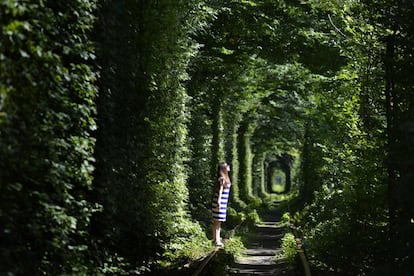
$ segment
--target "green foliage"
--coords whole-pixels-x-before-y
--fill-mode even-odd
[[[88,232],[90,216],[99,208],[87,199],[93,178],[94,162],[93,153],[95,140],[91,135],[96,128],[95,117],[95,99],[97,92],[95,85],[97,74],[90,62],[95,56],[90,37],[94,22],[95,1],[74,1],[58,3],[51,1],[3,1],[0,5],[0,138],[0,195],[0,222],[2,229],[0,236],[2,242],[0,274],[35,274],[62,275],[85,274],[88,270]]]
[[[224,251],[234,257],[242,256],[242,252],[247,249],[245,248],[241,238],[236,236],[237,237],[233,237],[227,240],[224,247]]]
[[[163,256],[166,259],[161,261],[161,266],[170,266],[171,264],[182,263],[189,260],[195,260],[204,256],[210,252],[211,246],[200,226],[196,224],[187,222],[183,222],[179,227],[177,234],[174,238],[171,243],[167,244]]]
[[[293,234],[291,233],[287,233],[283,236],[282,241],[282,247],[284,259],[285,259],[291,264],[292,264],[296,261],[295,260],[297,253],[297,246],[295,238]]]
[[[246,221],[247,225],[253,227],[261,222],[261,220],[259,214],[258,214],[256,209],[254,209],[250,211],[246,214]]]
[[[258,197],[253,197],[250,203],[246,208],[247,209],[257,209],[261,208],[264,203],[262,199]]]
[[[402,38],[403,34],[413,22],[403,15],[412,11],[405,2],[389,3],[384,1],[366,2],[345,1],[341,2],[309,1],[316,13],[329,13],[334,16],[329,18],[344,54],[349,58],[348,66],[338,72],[336,80],[327,87],[326,83],[320,88],[327,92],[315,101],[318,110],[307,129],[303,154],[303,178],[302,195],[304,200],[310,202],[312,197],[312,191],[317,191],[312,205],[304,209],[302,220],[305,224],[305,231],[310,239],[310,251],[318,257],[319,264],[326,265],[325,269],[358,273],[369,271],[384,273],[392,266],[389,256],[404,255],[408,261],[410,255],[399,242],[412,240],[410,236],[395,234],[399,227],[407,229],[408,217],[398,211],[398,202],[404,201],[404,196],[397,195],[398,170],[397,159],[409,160],[398,149],[402,142],[394,140],[398,135],[395,126],[402,124],[404,120],[397,119],[404,111],[390,105],[411,106],[412,97],[405,97],[401,90],[411,86],[410,82],[402,82],[397,75],[402,76],[407,68],[412,68],[412,63],[405,58],[407,46],[413,44]],[[393,270],[409,271],[401,262]],[[339,238],[341,246],[333,251],[328,250],[333,243],[338,244]],[[398,18],[406,18],[401,21],[392,15],[398,10]],[[399,250],[390,248],[389,239]],[[396,32],[396,20],[402,28]],[[391,68],[401,68],[398,74]],[[405,216],[406,223],[397,220]]]
[[[151,269],[192,257],[205,249],[206,238],[197,224],[189,219],[187,202],[189,193],[187,188],[188,168],[186,164],[189,158],[188,135],[188,97],[184,84],[189,78],[186,70],[189,62],[196,52],[196,44],[188,37],[205,23],[201,23],[202,1],[162,1],[151,4],[138,1],[106,1],[100,8],[100,31],[97,38],[99,47],[98,59],[103,69],[99,88],[103,91],[98,107],[99,111],[100,132],[98,136],[97,153],[98,164],[96,186],[99,193],[98,197],[104,208],[104,212],[95,218],[95,228],[100,229],[97,235],[97,243],[108,251],[108,255],[100,256],[102,263],[109,257],[121,256],[131,268],[146,266]]]
[[[291,221],[291,217],[290,213],[287,212],[283,213],[283,214],[281,218],[281,221],[279,221],[283,224],[289,224]]]
[[[304,209],[299,223],[304,227],[303,232],[309,244],[309,253],[316,258],[321,269],[340,271],[353,271],[357,273],[372,270],[385,257],[384,250],[387,246],[387,242],[382,242],[380,237],[386,230],[385,190],[382,184],[385,178],[383,170],[379,169],[377,164],[381,164],[384,158],[383,153],[375,149],[376,145],[381,145],[382,141],[371,136],[370,141],[358,121],[359,101],[351,92],[354,87],[349,82],[350,78],[346,78],[337,84],[329,95],[324,94],[323,99],[316,98],[316,110],[311,125],[307,128],[303,153],[302,168],[303,178],[302,195],[304,200],[312,204]],[[334,250],[329,249],[335,246]],[[351,268],[350,263],[354,264]]]
[[[227,219],[226,224],[229,228],[233,228],[239,225],[245,221],[246,219],[246,215],[242,212],[235,210],[234,208],[228,207],[227,210]]]

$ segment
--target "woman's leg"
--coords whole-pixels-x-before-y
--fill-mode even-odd
[[[221,222],[222,221],[214,220],[213,227],[213,242],[219,242],[221,241],[220,234],[221,226]]]

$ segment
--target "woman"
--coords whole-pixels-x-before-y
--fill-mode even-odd
[[[221,227],[221,223],[226,220],[227,203],[228,201],[231,183],[228,173],[230,171],[230,167],[227,163],[223,162],[218,165],[218,169],[217,178],[215,186],[215,191],[212,202],[213,224],[213,241],[216,246],[223,246],[220,235]]]

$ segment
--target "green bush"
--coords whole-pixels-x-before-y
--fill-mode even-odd
[[[291,221],[291,217],[290,213],[286,212],[282,215],[281,219],[281,223],[283,224],[287,224],[288,225]]]
[[[291,233],[286,233],[282,239],[282,244],[283,254],[286,260],[291,264],[292,264],[295,262],[295,258],[297,254],[297,246],[295,238],[293,234]]]
[[[227,221],[225,222],[226,228],[233,228],[237,226],[242,224],[246,219],[246,216],[243,212],[239,212],[234,209],[230,207],[228,207],[227,210]]]
[[[256,209],[252,209],[254,210],[249,211],[246,216],[246,221],[247,225],[251,227],[255,226],[255,225],[260,223],[261,221],[259,214],[258,214]]]
[[[170,243],[166,244],[165,250],[163,254],[163,259],[159,261],[162,267],[167,267],[175,264],[197,259],[208,254],[211,250],[211,244],[204,233],[201,228],[199,224],[189,223],[188,221],[179,226],[176,238],[175,236]]]
[[[241,237],[239,237],[235,236],[227,240],[224,247],[224,251],[229,254],[235,257],[242,256],[242,252],[246,249],[242,241]]]

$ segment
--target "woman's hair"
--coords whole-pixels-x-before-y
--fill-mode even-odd
[[[220,162],[222,163],[219,163],[217,172],[216,187],[217,189],[220,185],[219,180],[222,176],[225,179],[226,183],[230,183],[230,180],[227,168],[228,166],[229,165],[225,162]]]

